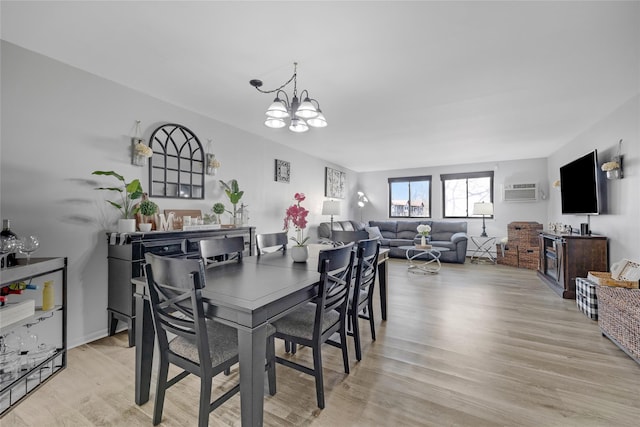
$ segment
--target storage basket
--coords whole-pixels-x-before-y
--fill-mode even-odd
[[[640,364],[640,290],[636,289],[629,289],[617,287],[597,286],[596,290],[598,301],[599,326],[602,332],[636,361]]]
[[[514,246],[498,244],[496,246],[497,259],[497,263],[501,265],[505,265],[514,267],[518,267],[518,250],[517,246]]]
[[[611,273],[605,272],[599,272],[589,271],[588,274],[587,279],[599,285],[605,286],[616,287],[620,287],[634,289],[639,289],[639,281],[631,281],[615,280],[611,278]]]
[[[522,248],[539,247],[539,233],[543,228],[542,224],[535,222],[512,222],[508,224],[508,233],[507,235],[509,244]]]
[[[530,247],[518,247],[518,267],[528,269],[537,270],[539,266],[540,252],[538,246],[532,248]]]
[[[584,278],[576,278],[576,302],[577,308],[587,316],[593,320],[598,320],[598,302],[596,289],[598,285]]]

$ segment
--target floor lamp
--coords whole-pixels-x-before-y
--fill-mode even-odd
[[[478,203],[474,203],[473,215],[482,215],[483,220],[481,237],[488,237],[486,232],[485,221],[485,216],[489,216],[493,215],[493,203],[489,202],[482,202]]]
[[[327,200],[323,202],[322,215],[330,215],[330,238],[333,242],[333,215],[340,215],[340,202],[332,200]]]
[[[357,203],[360,210],[360,220],[362,223],[363,217],[363,209],[365,206],[369,201],[364,192],[360,191],[357,192],[358,196],[358,201]]]

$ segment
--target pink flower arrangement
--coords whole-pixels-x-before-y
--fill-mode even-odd
[[[286,214],[284,220],[284,230],[289,230],[290,224],[294,226],[298,235],[297,237],[291,237],[290,240],[294,241],[299,246],[303,246],[310,237],[303,238],[303,231],[307,224],[307,216],[309,212],[307,209],[301,206],[301,202],[305,200],[305,196],[304,193],[295,193],[294,198],[297,203],[292,205],[286,210]]]

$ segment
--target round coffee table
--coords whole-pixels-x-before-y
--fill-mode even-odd
[[[448,248],[441,247],[421,248],[414,246],[400,246],[399,248],[405,251],[408,262],[408,272],[420,274],[424,274],[428,273],[435,274],[439,272],[441,268],[441,264],[439,260],[442,252],[450,251]]]

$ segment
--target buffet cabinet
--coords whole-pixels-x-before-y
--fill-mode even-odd
[[[135,345],[135,304],[134,293],[135,289],[131,282],[131,278],[144,276],[145,253],[175,257],[199,257],[199,241],[204,239],[223,238],[243,236],[245,247],[244,256],[253,255],[255,246],[255,227],[239,227],[234,228],[185,231],[157,231],[146,233],[134,233],[123,235],[116,233],[108,233],[107,237],[108,243],[108,321],[109,335],[115,334],[119,320],[126,322],[128,327],[128,342],[130,347]]]
[[[19,258],[17,265],[0,270],[0,288],[7,290],[13,284],[33,285],[39,289],[25,289],[18,294],[9,292],[7,304],[2,309],[12,309],[3,311],[0,323],[0,335],[3,341],[0,350],[2,357],[0,364],[0,418],[65,368],[67,363],[67,258],[31,258],[30,262]],[[41,289],[47,284],[47,293],[51,292],[43,308],[44,293]],[[15,310],[19,307],[29,307],[25,310]]]
[[[569,234],[549,232],[544,231],[539,234],[540,248],[540,257],[539,268],[537,273],[539,277],[557,293],[564,298],[571,299],[575,298],[576,290],[576,277],[587,277],[588,271],[608,271],[607,238],[604,236]]]

